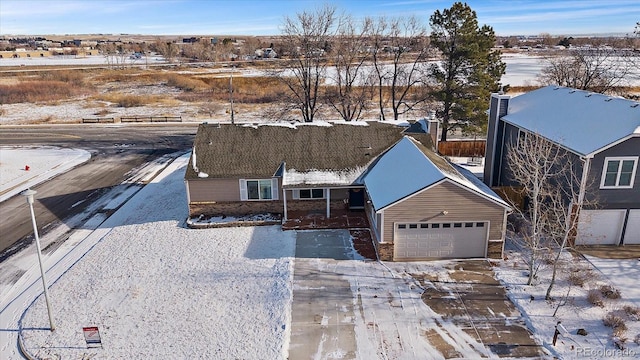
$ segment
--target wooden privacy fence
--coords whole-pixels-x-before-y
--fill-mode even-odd
[[[449,141],[442,141],[438,143],[438,151],[441,155],[445,156],[464,157],[485,157],[485,152],[486,140],[453,140]]]

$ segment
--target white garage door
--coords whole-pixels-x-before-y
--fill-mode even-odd
[[[626,210],[582,210],[579,218],[576,241],[576,245],[618,245],[620,240]]]
[[[462,258],[485,257],[487,245],[487,234],[488,224],[484,222],[453,222],[449,223],[397,223],[395,227],[394,242],[394,260],[416,260],[432,258]]]
[[[626,229],[623,244],[640,244],[640,209],[633,209],[630,210],[627,222],[627,227]]]

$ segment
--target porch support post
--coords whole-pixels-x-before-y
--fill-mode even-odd
[[[287,204],[286,189],[284,188],[282,188],[283,194],[282,199],[283,197],[283,221],[285,221],[286,222],[288,220],[287,215]]]
[[[326,217],[327,219],[330,218],[330,190],[329,188],[325,188],[326,198]]]

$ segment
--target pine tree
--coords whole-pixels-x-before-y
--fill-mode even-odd
[[[440,51],[442,60],[431,66],[430,71],[436,86],[432,96],[440,104],[437,114],[442,122],[442,130],[441,141],[446,141],[448,131],[458,127],[467,132],[479,133],[486,129],[487,117],[485,111],[490,93],[499,90],[500,86],[499,82],[506,69],[506,65],[501,60],[499,50],[494,49],[496,38],[493,29],[489,25],[478,26],[476,13],[465,3],[455,2],[450,9],[438,10],[430,17],[431,35],[431,45]]]

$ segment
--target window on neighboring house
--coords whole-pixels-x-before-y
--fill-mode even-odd
[[[605,160],[601,183],[601,188],[632,188],[633,186],[638,160],[638,157],[607,157]]]
[[[518,129],[518,133],[517,144],[518,147],[525,146],[527,139],[527,132],[521,129]]]
[[[302,189],[298,190],[298,198],[301,199],[322,199],[325,197],[324,193],[324,189]]]
[[[241,200],[277,200],[277,179],[247,180],[241,179],[240,184]]]

